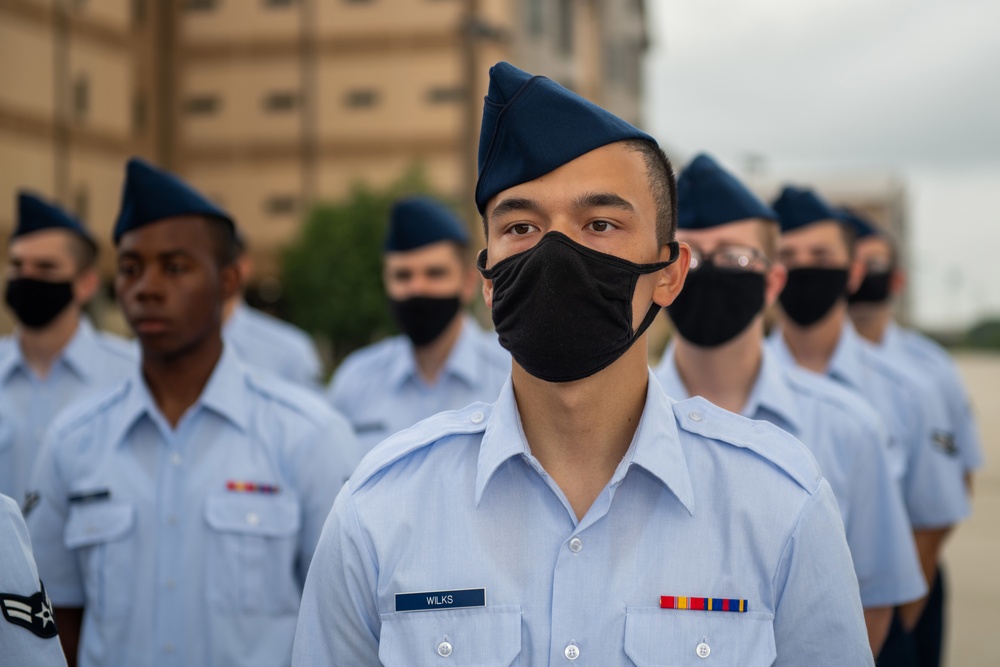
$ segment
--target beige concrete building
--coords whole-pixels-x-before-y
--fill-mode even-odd
[[[0,0],[0,234],[11,231],[16,189],[26,186],[52,197],[85,219],[102,240],[108,240],[117,205],[125,158],[136,153],[180,173],[232,211],[248,234],[262,276],[277,274],[275,249],[294,236],[307,202],[344,196],[356,182],[385,186],[419,163],[437,190],[469,204],[470,224],[481,106],[491,64],[502,59],[553,78],[632,121],[639,123],[641,56],[646,44],[642,0]]]

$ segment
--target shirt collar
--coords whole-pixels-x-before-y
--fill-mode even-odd
[[[222,354],[198,400],[188,410],[184,419],[203,409],[216,413],[245,433],[249,428],[251,404],[247,396],[247,373],[245,367],[233,350],[224,345]],[[145,382],[140,365],[128,382],[120,419],[116,420],[114,436],[111,442],[124,443],[126,435],[141,418],[146,417],[159,424],[166,423]]]
[[[786,379],[785,370],[774,352],[768,349],[769,345],[764,345],[761,367],[741,414],[752,419],[760,419],[762,409],[774,414],[798,433],[801,429],[801,423],[798,416],[795,396]],[[665,352],[656,374],[668,396],[677,400],[683,400],[691,396],[682,381],[676,366],[676,344],[672,342]]]
[[[647,395],[642,415],[629,450],[609,483],[614,486],[620,485],[631,465],[641,466],[665,485],[690,513],[694,514],[694,499],[693,488],[685,455],[681,446],[673,410],[673,402],[666,394],[651,370],[648,375]],[[530,449],[523,432],[512,385],[512,378],[508,377],[490,415],[480,448],[476,485],[476,501],[478,505],[486,486],[502,463],[516,455],[522,455],[540,472],[536,459],[530,456]]]
[[[80,317],[77,328],[69,342],[56,359],[54,364],[62,363],[86,382],[102,371],[97,366],[102,356],[94,351],[97,343],[95,330],[87,317]],[[27,373],[29,369],[21,351],[17,334],[9,338],[0,361],[0,380],[6,381],[15,370],[22,369]]]
[[[441,375],[449,374],[457,377],[471,387],[475,385],[477,378],[475,372],[479,364],[479,357],[476,347],[476,325],[469,316],[463,316],[463,325],[461,331],[441,370]],[[397,338],[402,351],[394,355],[388,374],[388,385],[397,388],[410,379],[418,379],[419,372],[412,343],[405,335]]]
[[[902,334],[900,328],[895,322],[890,320],[884,333],[881,343],[876,346],[878,349],[885,350],[890,350],[895,348],[901,344],[901,340]]]
[[[827,375],[833,378],[846,383],[855,388],[861,388],[865,381],[865,373],[861,357],[862,351],[862,340],[846,316],[837,346],[827,368]]]

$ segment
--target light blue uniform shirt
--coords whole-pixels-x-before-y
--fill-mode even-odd
[[[942,404],[929,393],[919,379],[909,375],[890,363],[870,345],[863,341],[849,322],[845,322],[839,341],[827,369],[826,375],[855,391],[867,400],[882,419],[890,436],[890,453],[898,475],[911,526],[917,529],[933,529],[952,525],[969,515],[970,509],[963,479],[960,459],[936,445],[933,436],[946,420]],[[778,329],[770,336],[769,343],[777,358],[785,365],[793,366],[797,363]]]
[[[470,317],[466,317],[460,334],[444,366],[434,384],[428,384],[420,374],[411,343],[405,336],[396,336],[357,351],[346,358],[332,379],[328,393],[331,404],[351,422],[364,449],[368,450],[385,438],[439,412],[458,409],[477,401],[492,402],[497,396],[511,370],[511,357],[499,344],[494,334],[482,330]]]
[[[237,351],[243,360],[252,366],[257,366],[289,381],[312,388],[317,388],[321,380],[322,366],[311,337],[299,328],[240,302],[223,327],[223,338],[228,345]]]
[[[945,447],[952,440],[966,471],[978,470],[983,464],[982,445],[971,401],[953,360],[947,351],[935,342],[915,331],[902,328],[894,323],[890,323],[880,345],[874,347],[897,360],[899,364],[917,369],[929,378],[938,398],[946,407],[950,422],[950,432],[941,432],[937,437]]]
[[[293,664],[300,666],[549,665],[872,665],[855,575],[835,500],[813,457],[800,442],[766,422],[753,422],[724,411],[699,398],[673,403],[650,373],[646,403],[632,443],[607,486],[580,521],[561,490],[541,466],[525,441],[511,383],[505,385],[495,405],[481,403],[434,417],[383,442],[367,456],[338,497],[324,530],[308,577],[296,635]],[[660,608],[662,595],[746,600],[747,613]],[[452,609],[455,602],[480,596],[485,605]],[[407,602],[429,610],[406,612]]]
[[[0,341],[0,391],[4,398],[0,411],[0,492],[20,502],[24,502],[27,481],[43,440],[45,432],[59,413],[74,401],[88,396],[131,375],[139,363],[136,348],[127,341],[95,330],[87,318],[81,318],[77,330],[44,379],[39,379],[27,363],[15,336]]]
[[[40,572],[55,606],[85,609],[79,661],[81,667],[279,666],[288,665],[302,586],[321,528],[335,497],[360,455],[349,425],[309,391],[244,365],[233,351],[226,349],[199,399],[172,429],[157,407],[139,373],[116,388],[63,414],[48,437],[33,479],[42,500],[27,517]]]
[[[741,414],[749,418],[771,422],[806,444],[815,457],[837,500],[844,524],[864,607],[871,608],[899,605],[923,597],[926,589],[909,522],[897,482],[890,472],[886,433],[877,415],[862,398],[831,380],[798,368],[782,366],[766,348],[759,373]],[[672,345],[654,371],[668,395],[679,398],[690,395],[677,371]]]
[[[66,667],[66,662],[58,637],[45,637],[55,627],[51,604],[42,590],[32,553],[29,535],[17,503],[0,493],[0,664],[21,667]]]

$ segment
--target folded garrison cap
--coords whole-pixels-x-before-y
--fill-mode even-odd
[[[832,207],[811,190],[794,186],[786,186],[778,198],[773,202],[772,207],[779,217],[782,232],[785,233],[814,223],[826,221],[840,221],[839,217]]]
[[[18,210],[16,226],[10,240],[46,229],[63,229],[75,233],[96,248],[96,242],[81,222],[54,204],[36,195],[22,191],[18,193]]]
[[[732,222],[754,218],[778,221],[777,214],[707,154],[698,154],[680,174],[677,181],[678,205],[678,229],[704,229]]]
[[[868,237],[880,235],[880,231],[870,222],[846,208],[835,209],[839,219],[851,229],[853,230],[855,236],[855,240],[859,240]]]
[[[235,227],[233,220],[226,212],[172,173],[159,169],[138,158],[131,158],[127,165],[120,212],[114,228],[113,238],[116,245],[125,233],[168,218],[196,215],[219,219]]]
[[[423,196],[414,196],[399,200],[392,207],[383,250],[390,252],[408,251],[441,241],[451,241],[466,246],[469,242],[469,234],[462,222],[450,209],[433,199]]]
[[[599,147],[622,140],[639,139],[656,144],[653,138],[607,111],[545,77],[531,75],[505,62],[501,62],[490,68],[490,83],[484,106],[478,157],[479,175],[475,197],[479,212],[483,213],[489,200],[503,190],[538,178]]]

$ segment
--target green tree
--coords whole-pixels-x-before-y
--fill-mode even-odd
[[[294,323],[313,334],[330,339],[335,365],[351,352],[395,331],[386,306],[381,274],[382,246],[387,218],[392,204],[399,197],[417,193],[430,194],[422,169],[414,168],[393,185],[381,190],[358,184],[344,201],[318,203],[309,212],[297,238],[282,254],[282,276],[288,316]]]

